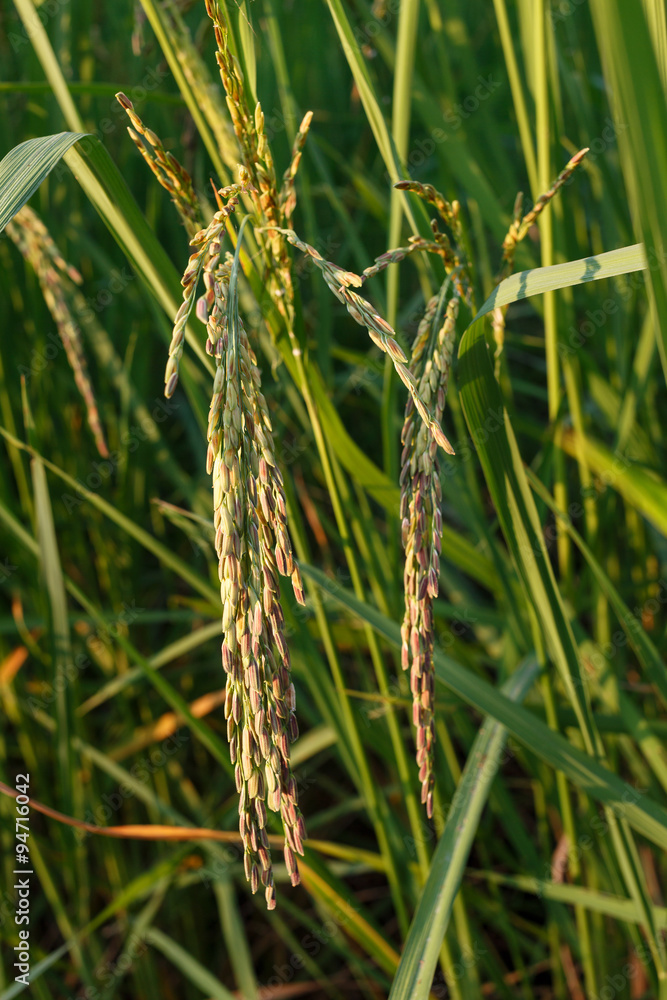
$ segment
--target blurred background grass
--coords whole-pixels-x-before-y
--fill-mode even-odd
[[[667,323],[662,282],[665,44],[664,5],[646,1],[629,20],[623,3],[471,2],[280,4],[259,0],[229,8],[247,80],[254,75],[279,173],[303,112],[315,111],[298,183],[297,232],[335,262],[358,272],[410,233],[368,118],[369,100],[340,43],[335,18],[349,18],[357,55],[408,175],[462,201],[479,306],[492,291],[517,191],[532,202],[581,146],[591,152],[517,255],[520,269],[579,258],[645,240],[650,274],[595,282],[510,307],[500,374],[502,392],[524,462],[548,492],[536,500],[548,551],[587,679],[609,766],[637,789],[637,799],[666,804],[665,703],[657,693],[665,646],[665,383],[659,358]],[[286,600],[301,732],[293,754],[310,838],[303,888],[290,890],[278,865],[278,911],[268,915],[246,889],[240,852],[232,845],[117,841],[82,835],[32,813],[34,963],[44,962],[31,987],[36,997],[386,996],[449,804],[483,717],[442,685],[438,686],[438,800],[433,824],[416,807],[409,694],[395,646],[343,602],[351,592],[393,622],[400,622],[403,603],[397,480],[404,399],[380,356],[311,269],[295,257],[300,333],[343,425],[327,442],[344,517],[337,519],[304,404],[247,295],[247,325],[259,344],[299,556],[335,580],[330,597],[313,583],[305,616]],[[9,436],[30,442],[68,481],[5,438],[0,492],[1,780],[29,770],[33,797],[65,813],[97,824],[168,823],[236,830],[237,806],[218,695],[222,682],[209,483],[204,463],[208,377],[192,364],[173,401],[162,401],[163,367],[171,327],[64,164],[50,175],[32,199],[66,259],[81,271],[88,309],[80,325],[112,461],[97,455],[79,396],[37,281],[5,234],[0,242],[0,422]],[[512,738],[481,821],[441,953],[432,993],[438,997],[595,997],[610,981],[619,998],[664,996],[664,852],[642,837],[625,847],[584,786]],[[38,9],[85,130],[98,133],[179,274],[188,258],[187,238],[166,194],[154,182],[127,135],[115,91],[125,91],[144,120],[181,159],[210,204],[209,176],[220,180],[144,12],[179,9],[217,87],[213,36],[202,3],[88,4],[46,0]],[[445,423],[459,457],[443,461],[445,539],[436,619],[439,650],[475,677],[499,687],[526,658],[551,659],[496,517],[498,502],[480,469],[454,378]],[[18,12],[8,1],[0,10],[0,148],[70,128]],[[414,259],[368,286],[368,294],[410,345],[429,284],[442,277]],[[526,710],[586,749],[572,705],[550,668],[527,695]],[[3,798],[2,997],[13,996],[12,800]],[[618,627],[609,583],[633,612],[651,644],[641,659]],[[568,513],[601,568],[604,584],[567,532],[556,533],[549,497]],[[168,716],[185,701],[201,722]],[[350,438],[373,464],[361,467]],[[412,203],[422,233],[429,226]]]

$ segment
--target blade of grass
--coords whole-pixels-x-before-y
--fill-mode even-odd
[[[326,877],[324,869],[316,860],[307,854],[307,861],[299,863],[303,882],[309,892],[334,914],[337,923],[356,941],[361,945],[366,953],[373,958],[383,970],[393,973],[398,966],[399,957],[396,951],[388,942],[365,918],[358,902],[345,898],[347,891],[343,885],[337,883],[333,876]]]
[[[515,273],[500,283],[479,310],[475,317],[475,322],[491,312],[494,308],[511,304],[532,296],[542,294],[546,292],[647,269],[648,264],[643,244],[636,244],[577,260]]]
[[[141,0],[142,7],[150,24],[190,113],[222,184],[228,183],[229,175],[222,162],[218,148],[199,101],[178,54],[176,41],[172,36],[166,11],[152,0]]]
[[[511,875],[490,871],[481,871],[468,869],[467,874],[472,877],[479,877],[499,885],[503,885],[544,898],[556,900],[571,905],[579,905],[593,912],[598,912],[619,921],[640,923],[641,915],[636,905],[632,900],[580,886],[543,880],[523,875]],[[667,928],[667,908],[655,906],[654,911],[656,926],[663,930]]]
[[[185,949],[174,939],[155,927],[150,927],[144,933],[144,940],[161,952],[175,968],[179,970],[187,980],[206,996],[218,1000],[236,1000],[235,994],[229,990]]]
[[[475,441],[484,473],[506,541],[520,575],[526,599],[533,608],[549,651],[579,719],[583,739],[588,753],[594,753],[594,729],[578,652],[546,550],[535,507],[526,481],[516,443],[494,376],[481,324],[475,323],[466,331],[459,350],[459,380],[463,409],[472,436]]]
[[[663,703],[667,708],[667,668],[659,652],[639,621],[622,599],[618,591],[581,535],[575,528],[569,516],[560,510],[548,491],[531,470],[527,468],[526,472],[530,485],[539,497],[562,523],[581,552],[592,571],[599,586],[614,609],[626,636],[629,644],[636,654],[643,668],[661,695]]]
[[[185,580],[213,606],[217,606],[218,596],[216,590],[190,568],[188,564],[132,520],[94,491],[88,489],[34,449],[10,435],[4,428],[0,427],[0,435],[4,437],[42,463],[44,467],[53,473],[83,498],[89,502],[162,562]]]
[[[390,1000],[426,1000],[429,994],[441,947],[481,817],[506,743],[507,730],[496,721],[487,719],[479,731],[469,755],[448,814],[445,828],[436,848],[426,882],[406,940],[389,996]],[[502,690],[508,698],[521,703],[535,681],[540,669],[536,660],[532,658],[519,666]]]
[[[399,7],[392,105],[392,137],[399,162],[404,164],[407,160],[411,118],[412,82],[415,54],[415,47],[420,9],[420,0],[405,0]],[[393,418],[396,406],[396,380],[391,359],[385,359],[382,410],[384,467],[390,479],[395,482],[398,477],[398,451],[393,425]],[[391,188],[388,247],[400,246],[404,196],[399,190]],[[392,327],[396,326],[399,286],[399,268],[395,265],[390,265],[387,270],[387,320]]]
[[[609,805],[617,814],[625,817],[635,829],[660,846],[667,846],[667,810],[624,781],[548,727],[531,712],[517,705],[486,681],[464,668],[437,649],[434,654],[436,678],[456,695],[479,711],[494,718],[503,725],[522,743],[555,770],[561,769],[573,784],[601,803]],[[349,591],[337,584],[315,567],[302,565],[302,574],[313,581],[333,601],[363,622],[367,622],[396,649],[401,647],[400,627],[374,608],[357,600]]]
[[[72,99],[58,60],[47,34],[44,25],[32,0],[14,0],[14,4],[24,26],[26,32],[39,59],[47,79],[56,98],[69,128],[75,132],[84,132],[83,123]]]
[[[58,163],[68,149],[75,143],[86,137],[84,132],[63,132],[58,134],[30,139],[20,144],[9,151],[0,163],[0,232],[28,200]]]
[[[619,132],[618,138],[623,172],[631,203],[635,231],[642,237],[650,264],[648,279],[654,311],[655,330],[664,372],[667,378],[667,205],[667,192],[664,181],[667,171],[667,131],[665,127],[665,91],[645,15],[642,5],[629,5],[621,0],[594,0],[590,7],[606,78],[611,82],[613,102],[618,120],[633,126]]]

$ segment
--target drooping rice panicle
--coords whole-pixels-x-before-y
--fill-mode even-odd
[[[233,127],[243,155],[243,162],[248,166],[255,163],[257,158],[257,138],[253,125],[251,113],[246,100],[242,72],[228,44],[228,29],[226,21],[226,11],[218,4],[217,0],[205,0],[206,11],[214,26],[217,48],[216,57]]]
[[[217,48],[216,57],[235,134],[239,143],[241,158],[247,171],[255,210],[257,227],[255,233],[263,252],[265,265],[265,283],[272,300],[283,317],[292,343],[292,350],[296,354],[300,351],[294,333],[294,296],[291,273],[291,262],[288,249],[278,235],[277,228],[283,225],[294,210],[296,199],[294,180],[312,116],[309,112],[303,119],[294,144],[291,163],[279,194],[270,144],[266,135],[264,114],[258,101],[253,111],[249,108],[241,71],[228,43],[229,32],[226,9],[215,0],[206,0],[206,10],[214,25]]]
[[[166,151],[159,137],[151,130],[147,128],[134,110],[133,104],[125,94],[118,92],[116,98],[128,115],[134,127],[128,127],[128,133],[160,184],[168,191],[184,223],[190,239],[202,227],[203,223],[200,204],[189,173],[170,152]]]
[[[80,329],[69,306],[67,290],[68,281],[78,285],[83,281],[79,272],[64,260],[39,216],[28,206],[23,206],[6,227],[6,231],[23,256],[35,271],[47,306],[54,320],[78,389],[85,403],[88,423],[94,438],[98,452],[104,457],[108,457],[109,453],[104,434],[83,348]]]
[[[436,231],[434,240],[428,240],[423,237],[414,236],[410,237],[408,245],[390,250],[379,256],[372,265],[364,269],[361,276],[363,281],[380,273],[392,263],[398,263],[414,252],[418,251],[434,253],[441,257],[448,275],[460,270],[460,262],[453,250],[445,234]]]
[[[270,417],[261,389],[261,375],[229,287],[230,260],[207,271],[210,286],[197,311],[202,319],[207,312],[207,351],[215,358],[216,372],[209,417],[207,468],[213,479],[216,545],[223,612],[222,663],[227,676],[225,713],[230,750],[239,796],[239,827],[244,846],[244,865],[253,893],[263,884],[268,909],[275,907],[274,881],[266,827],[267,808],[280,813],[285,836],[284,857],[292,885],[299,883],[297,855],[302,854],[306,828],[298,806],[296,781],[290,767],[290,744],[298,735],[293,684],[290,679],[290,657],[284,634],[284,619],[280,601],[279,575],[290,577],[297,602],[305,603],[301,576],[293,555],[286,520],[286,505],[281,474],[276,462]]]
[[[227,218],[236,208],[241,192],[248,189],[246,174],[242,170],[240,182],[221,189],[215,194],[219,201],[219,207],[208,226],[195,234],[189,244],[196,248],[189,260],[181,282],[183,286],[183,302],[176,314],[165,374],[165,396],[171,397],[177,385],[180,359],[182,355],[185,341],[185,329],[195,304],[196,293],[201,279],[205,272],[213,275],[220,253],[220,241],[224,232]],[[229,199],[226,204],[221,201],[225,198]]]
[[[433,812],[435,726],[434,722],[433,601],[438,594],[439,562],[442,530],[441,491],[435,442],[429,437],[423,424],[415,419],[413,398],[408,397],[402,436],[401,506],[402,538],[405,554],[404,580],[405,612],[402,627],[402,668],[410,671],[410,685],[413,697],[413,722],[416,728],[417,761],[421,786],[421,797],[430,819]],[[418,381],[418,392],[427,405],[434,400],[434,418],[440,422],[443,416],[456,333],[456,322],[460,301],[456,291],[447,304],[443,321],[439,310],[440,296],[435,296],[429,301],[414,342],[410,368],[414,377],[421,371]],[[438,328],[433,349],[428,351],[436,324]]]
[[[461,299],[472,306],[474,300],[473,285],[470,275],[470,268],[464,248],[460,204],[457,200],[450,202],[431,185],[411,180],[396,182],[394,189],[412,192],[436,208],[441,219],[449,229],[451,236],[439,230],[438,219],[430,219],[433,241],[428,241],[421,237],[411,237],[410,242],[415,248],[439,254],[442,259],[446,274],[454,280],[456,290]]]
[[[580,164],[589,150],[587,146],[576,153],[556,179],[549,190],[540,197],[529,212],[523,215],[523,193],[519,192],[515,200],[512,222],[502,244],[503,253],[500,272],[497,278],[497,284],[512,272],[517,244],[524,238],[541,213]],[[496,307],[492,314],[492,332],[495,345],[494,358],[494,372],[497,380],[500,375],[500,367],[505,337],[505,319],[507,307]]]
[[[226,11],[214,0],[206,0],[206,12],[213,23],[217,47],[216,57],[234,132],[238,143],[241,160],[248,173],[250,193],[258,218],[262,218],[277,200],[273,163],[264,130],[264,117],[259,103],[251,113],[246,97],[242,72],[228,44],[229,31],[226,21]]]
[[[554,182],[549,190],[540,196],[528,213],[522,217],[517,217],[517,205],[520,213],[522,194],[519,195],[515,204],[515,213],[513,221],[503,242],[503,269],[500,280],[511,272],[517,244],[523,239],[544,209],[575,170],[581,163],[589,151],[588,146],[578,151],[570,160]]]
[[[265,120],[260,104],[257,103],[254,116],[255,130],[257,138],[257,155],[256,174],[260,192],[260,218],[268,231],[268,241],[270,253],[270,263],[268,274],[274,300],[287,321],[290,332],[293,324],[293,292],[290,257],[284,242],[275,230],[285,219],[280,203],[274,166],[269,144],[264,131]],[[293,187],[292,194],[296,204],[296,195]]]
[[[326,282],[332,292],[346,307],[349,313],[355,321],[366,328],[372,341],[390,357],[397,373],[408,390],[418,412],[437,444],[450,454],[454,454],[453,448],[444,434],[438,420],[433,417],[420,395],[414,378],[408,367],[407,358],[396,338],[395,331],[373,308],[369,302],[352,289],[361,286],[364,282],[361,276],[346,270],[324,259],[316,249],[299,239],[294,230],[277,229],[291,244],[310,256],[321,271]]]
[[[397,248],[387,251],[375,259],[374,263],[363,270],[361,276],[363,282],[380,273],[393,263],[398,263],[405,259],[411,254],[424,248],[416,241],[406,246]]]

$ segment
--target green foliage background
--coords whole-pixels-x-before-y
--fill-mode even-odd
[[[190,350],[174,400],[162,401],[164,361],[189,246],[182,225],[130,142],[114,92],[124,90],[147,123],[186,165],[210,208],[210,178],[226,183],[234,168],[211,140],[211,124],[166,59],[173,41],[159,0],[97,4],[44,0],[35,28],[33,0],[6,1],[0,10],[0,150],[66,130],[95,133],[99,140],[73,146],[31,197],[66,259],[80,268],[88,308],[79,320],[112,460],[101,460],[39,284],[7,238],[0,239],[0,416],[4,475],[0,476],[1,699],[0,778],[7,786],[28,769],[34,798],[65,814],[102,825],[164,824],[230,831],[231,842],[102,839],[31,812],[33,993],[37,997],[348,997],[597,997],[611,983],[617,997],[667,997],[664,886],[667,810],[665,624],[667,259],[665,255],[667,28],[662,1],[452,0],[228,4],[238,58],[263,107],[279,175],[287,165],[293,133],[306,109],[315,115],[298,178],[297,232],[333,261],[358,272],[415,230],[428,235],[428,214],[390,183],[409,175],[461,201],[478,307],[492,294],[516,193],[535,201],[578,148],[591,151],[517,254],[521,270],[586,258],[643,242],[646,270],[631,251],[594,261],[598,280],[530,277],[527,297],[510,306],[499,381],[495,380],[483,321],[467,329],[452,380],[444,426],[458,454],[442,461],[444,539],[437,626],[438,798],[433,824],[418,807],[408,689],[398,653],[403,600],[397,488],[404,389],[311,267],[294,256],[299,331],[318,420],[311,420],[279,328],[272,343],[258,281],[244,283],[241,307],[260,356],[309,600],[306,615],[286,600],[301,732],[293,754],[309,835],[302,887],[292,891],[278,865],[278,909],[271,915],[248,893],[236,840],[237,802],[220,706],[219,604],[204,443],[211,376]],[[367,293],[409,348],[427,294],[443,280],[437,266],[413,259],[368,283]],[[14,802],[2,796],[1,998],[19,995],[12,966]],[[213,37],[202,2],[178,5],[217,88]],[[168,711],[180,713],[171,737],[155,727]]]

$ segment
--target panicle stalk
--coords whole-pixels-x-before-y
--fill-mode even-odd
[[[553,183],[549,190],[540,196],[531,210],[523,215],[523,193],[519,192],[515,200],[512,222],[502,244],[503,251],[500,272],[497,278],[497,283],[509,276],[513,269],[516,250],[518,245],[525,237],[542,212],[584,159],[590,148],[586,147],[578,151],[570,160]],[[492,314],[492,331],[495,345],[494,358],[494,367],[496,379],[500,377],[500,368],[505,336],[505,323],[506,307],[496,307]]]
[[[290,165],[285,173],[279,190],[269,141],[265,129],[265,119],[260,103],[251,111],[247,101],[241,69],[229,46],[229,30],[226,11],[216,0],[206,0],[206,10],[213,23],[217,45],[216,57],[234,131],[238,141],[243,164],[248,173],[249,185],[258,226],[255,230],[264,256],[266,287],[285,323],[295,354],[299,351],[294,334],[294,291],[292,282],[290,255],[277,230],[291,217],[296,204],[295,179],[313,114],[309,111],[302,121],[294,143]]]

